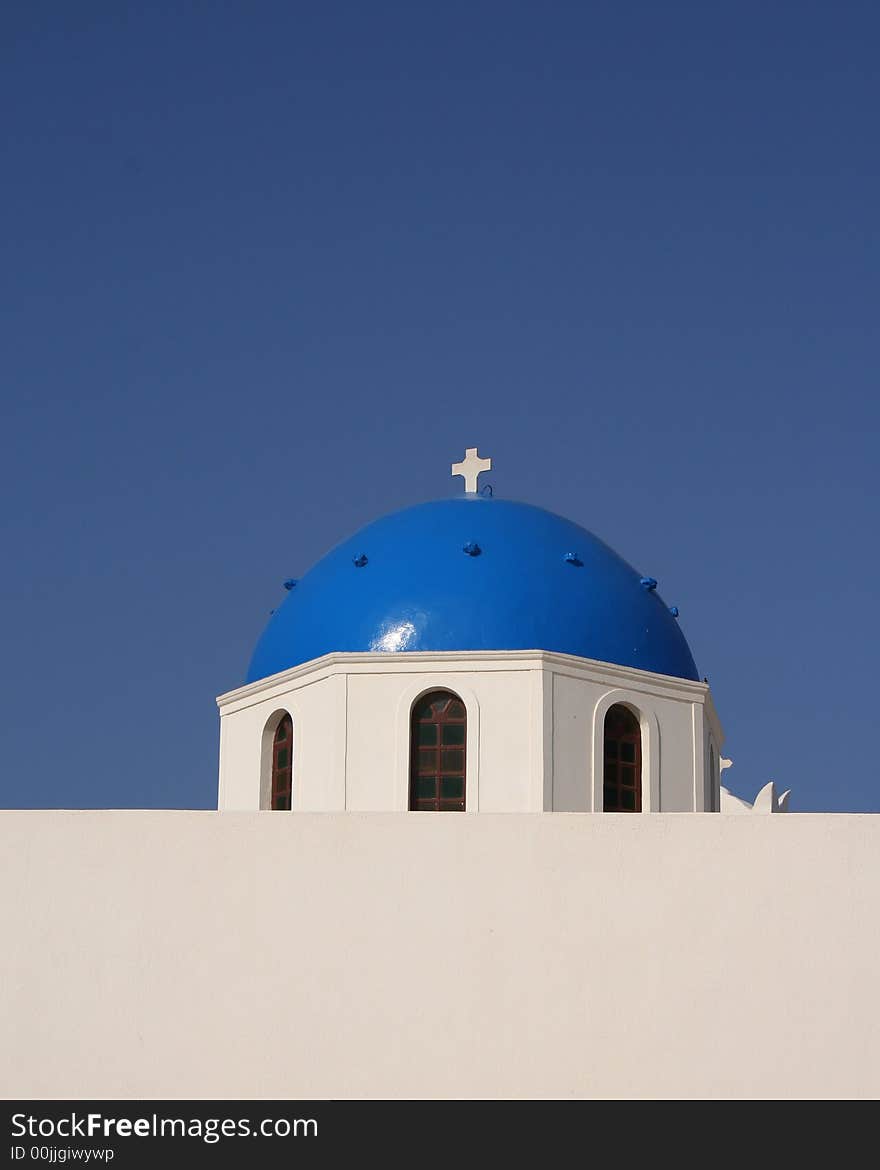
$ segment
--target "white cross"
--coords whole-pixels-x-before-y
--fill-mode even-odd
[[[476,493],[478,489],[478,478],[482,472],[491,470],[492,464],[491,458],[481,459],[478,454],[478,448],[467,448],[465,458],[462,462],[451,465],[451,475],[456,476],[463,476],[465,483],[465,493]]]

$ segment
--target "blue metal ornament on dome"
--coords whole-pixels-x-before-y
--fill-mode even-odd
[[[484,467],[467,467],[465,496],[420,504],[380,518],[335,547],[300,578],[273,615],[255,649],[246,678],[249,683],[333,652],[411,652],[537,650],[554,651],[693,680],[700,677],[680,626],[655,589],[647,589],[640,574],[596,536],[571,521],[541,508],[478,493],[476,476]],[[476,449],[468,449],[471,463],[477,463]],[[471,545],[480,555],[461,555]],[[358,563],[369,566],[365,571],[351,571]]]

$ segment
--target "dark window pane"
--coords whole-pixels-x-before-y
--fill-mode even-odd
[[[420,723],[418,726],[418,742],[422,745],[433,745],[437,743],[437,725],[432,723]]]
[[[419,777],[417,781],[417,797],[421,799],[433,798],[436,794],[436,781],[434,777]]]
[[[622,786],[626,786],[632,788],[635,786],[635,770],[631,767],[621,766],[619,782]]]
[[[453,719],[465,719],[465,709],[463,704],[457,700],[453,700],[449,705],[447,716]]]
[[[620,745],[620,758],[625,761],[630,762],[635,762],[635,743],[631,742],[622,742]]]
[[[435,773],[438,769],[438,752],[434,749],[420,749],[417,754],[416,763],[418,773],[422,775],[429,773]]]
[[[612,784],[616,783],[617,777],[617,765],[613,762],[606,761],[604,768],[604,780],[606,784]]]
[[[276,741],[281,742],[286,741],[288,734],[288,726],[286,721],[282,721],[279,725],[276,735]]]
[[[609,811],[615,809],[617,806],[617,795],[616,788],[608,786],[605,786],[603,794],[603,805],[604,809]]]
[[[442,743],[448,745],[463,745],[465,742],[465,724],[444,724],[442,728]]]
[[[622,789],[620,794],[621,802],[621,806],[624,811],[635,811],[635,792],[629,789]]]
[[[455,777],[453,778],[443,778],[441,781],[441,797],[449,799],[460,799],[464,793],[464,781],[463,777]]]
[[[276,765],[279,770],[285,769],[288,767],[289,759],[289,752],[287,748],[282,748],[277,753],[277,758]]]
[[[439,719],[442,715],[448,703],[448,698],[444,697],[438,699],[433,702],[431,710],[432,718]]]
[[[638,721],[631,711],[619,706],[613,706],[607,715],[605,725],[607,734],[616,739],[638,734],[639,728]]]
[[[614,739],[605,738],[604,753],[606,758],[615,758],[617,754],[617,743]]]
[[[444,772],[463,772],[464,768],[464,750],[452,748],[454,749],[442,749],[441,753],[442,759],[442,766],[441,770]]]

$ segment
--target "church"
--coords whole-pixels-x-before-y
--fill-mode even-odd
[[[528,504],[497,499],[478,482],[492,462],[471,448],[451,472],[464,479],[464,495],[417,505],[378,520],[332,550],[300,580],[284,582],[289,594],[258,641],[245,685],[221,697],[220,809],[316,811],[625,812],[709,812],[750,808],[720,787],[723,735],[707,681],[702,681],[678,622],[678,610],[661,602],[655,578],[642,576],[591,533],[568,520]],[[784,811],[788,793],[773,801],[768,811]]]
[[[254,649],[244,683],[221,695],[218,811],[3,812],[0,823],[10,875],[4,900],[11,1006],[4,1024],[6,1050],[16,1055],[1,1084],[6,1096],[86,1098],[693,1098],[872,1097],[880,1094],[880,1017],[873,1005],[880,972],[880,818],[868,815],[759,815],[787,811],[788,797],[767,784],[752,806],[723,787],[725,735],[708,686],[658,585],[576,522],[528,504],[498,498],[481,478],[492,464],[473,447],[450,469],[465,491],[381,517],[338,544],[287,590]]]

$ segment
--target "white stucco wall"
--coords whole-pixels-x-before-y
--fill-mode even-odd
[[[795,815],[779,817],[577,815],[309,814],[153,812],[0,812],[2,967],[0,1092],[6,1097],[188,1098],[319,1097],[880,1097],[880,816]]]
[[[707,685],[574,657],[537,651],[450,654],[335,654],[235,690],[217,700],[221,716],[219,807],[228,811],[265,808],[271,731],[280,712],[289,711],[294,723],[293,811],[403,811],[408,807],[409,717],[414,700],[434,687],[453,690],[464,700],[468,714],[467,767],[467,809],[474,812],[599,811],[602,803],[602,731],[606,710],[615,702],[627,703],[639,713],[643,731],[643,811],[703,811],[707,795],[704,778],[710,736],[718,749],[724,740]]]

